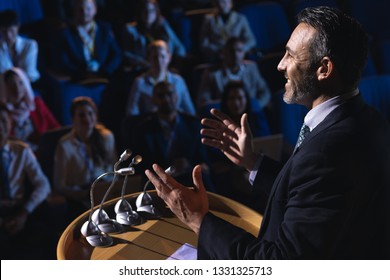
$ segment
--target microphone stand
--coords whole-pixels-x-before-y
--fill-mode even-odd
[[[154,215],[158,218],[160,216],[157,210],[152,203],[153,202],[152,198],[148,192],[146,191],[148,186],[152,184],[151,183],[149,179],[145,184],[143,190],[143,192],[137,197],[136,201],[137,211],[140,212],[145,212]],[[169,166],[165,171],[166,174],[171,175],[176,171],[174,166]]]
[[[114,220],[110,219],[107,214],[102,208],[105,201],[108,195],[115,183],[118,174],[126,176],[134,174],[134,168],[130,167],[117,170],[120,163],[128,159],[132,153],[131,149],[126,149],[121,155],[118,161],[114,165],[114,171],[104,173],[97,177],[91,186],[90,192],[91,208],[89,215],[88,221],[85,222],[81,228],[81,232],[86,238],[89,243],[93,246],[97,246],[101,247],[110,246],[113,242],[112,238],[105,232],[118,232],[122,231],[122,226]],[[112,175],[113,173],[114,177],[111,183],[102,200],[98,211],[93,212],[94,204],[94,200],[93,193],[96,185],[99,180],[108,175]]]
[[[126,174],[122,187],[121,198],[119,199],[114,208],[116,215],[116,220],[121,224],[128,225],[132,226],[141,224],[143,221],[142,217],[135,211],[132,208],[129,202],[124,198],[126,186],[127,186],[128,177]],[[133,158],[132,162],[130,163],[129,167],[131,167],[138,164],[142,161],[142,157],[138,155],[137,156]]]
[[[101,230],[97,224],[93,220],[93,214],[94,202],[93,193],[96,185],[99,180],[108,175],[117,175],[117,174],[122,175],[129,175],[134,174],[134,168],[123,168],[119,170],[111,172],[107,172],[102,174],[96,178],[91,187],[90,191],[91,209],[89,215],[88,221],[85,222],[81,228],[81,232],[86,238],[89,244],[96,247],[104,247],[112,245],[113,241],[111,237],[105,232]],[[100,218],[102,210],[102,206],[108,194],[110,189],[115,184],[111,182],[111,184],[102,200],[102,202],[97,213],[95,217]],[[104,225],[105,229],[110,227],[105,226]],[[114,177],[114,182],[115,180],[115,176]]]

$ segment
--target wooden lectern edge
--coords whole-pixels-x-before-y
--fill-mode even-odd
[[[257,235],[262,220],[262,215],[250,208],[238,202],[226,197],[211,192],[207,192],[210,206],[210,212],[224,220],[224,214],[233,215],[236,217],[245,217],[245,221],[251,225],[257,232],[252,232],[252,234]],[[88,220],[90,211],[90,209],[79,216],[67,226],[59,239],[56,252],[57,252],[57,260],[66,260],[66,252],[65,248],[68,248],[74,239],[75,231],[78,230],[79,232],[83,223]],[[117,197],[106,202],[104,206],[108,206],[117,202],[120,197]],[[136,197],[142,192],[135,193],[126,195],[125,198],[132,197]],[[96,205],[93,210],[98,209],[100,205]],[[148,193],[154,193],[157,191],[153,190]]]

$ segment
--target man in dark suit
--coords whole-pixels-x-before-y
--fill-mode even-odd
[[[178,180],[183,183],[188,184],[192,182],[192,170],[196,164],[201,164],[206,165],[208,161],[206,149],[201,143],[201,138],[200,131],[201,127],[199,119],[188,114],[178,111],[177,106],[178,99],[177,94],[173,85],[167,81],[163,81],[158,83],[154,86],[152,98],[153,105],[157,108],[156,112],[146,115],[136,126],[132,132],[135,145],[134,150],[144,158],[141,164],[140,162],[139,168],[145,168],[156,162],[165,168],[171,165],[175,166],[175,174]]]
[[[59,62],[53,67],[57,67],[60,74],[67,75],[76,80],[80,80],[99,77],[109,78],[120,65],[121,61],[121,51],[115,39],[112,29],[107,23],[95,21],[95,16],[97,12],[97,8],[95,0],[76,0],[73,7],[74,19],[70,26],[61,30],[56,38],[57,53],[54,53],[54,60]]]
[[[360,25],[353,19],[330,7],[304,9],[298,17],[298,24],[286,45],[286,52],[277,69],[285,74],[286,79],[284,101],[303,105],[311,109],[304,119],[304,125],[293,154],[282,168],[265,156],[254,154],[250,146],[252,138],[246,115],[242,117],[240,126],[235,125],[224,115],[216,110],[211,110],[217,120],[203,119],[202,124],[206,126],[202,131],[204,144],[221,149],[229,159],[251,171],[251,179],[254,188],[268,195],[268,201],[259,233],[256,237],[218,218],[209,212],[208,203],[199,167],[195,167],[193,177],[196,189],[191,190],[185,189],[156,165],[152,166],[157,175],[149,171],[145,171],[162,197],[175,214],[199,235],[198,258],[203,259],[390,259],[390,216],[390,179],[388,169],[390,165],[390,140],[389,125],[378,113],[363,102],[357,87],[367,56],[367,37]]]

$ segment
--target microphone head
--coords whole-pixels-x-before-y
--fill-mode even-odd
[[[125,167],[127,168],[122,168],[114,172],[117,174],[125,176],[130,175],[134,175],[135,173],[135,171],[133,167]]]
[[[165,171],[165,173],[169,174],[167,175],[172,175],[176,170],[174,166],[169,166]]]
[[[140,163],[142,160],[142,156],[138,155],[136,155],[132,160],[132,165],[136,165]]]
[[[132,152],[130,149],[126,149],[120,156],[119,161],[121,162],[126,160],[131,156]]]

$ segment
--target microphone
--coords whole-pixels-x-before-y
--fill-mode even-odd
[[[126,168],[118,169],[119,164],[126,160],[131,156],[132,152],[130,149],[126,149],[120,156],[119,160],[114,164],[114,172],[107,172],[102,174],[95,179],[91,186],[90,192],[91,208],[89,216],[88,221],[85,222],[81,228],[81,232],[86,238],[89,243],[93,246],[97,246],[101,247],[110,246],[113,242],[111,237],[107,233],[121,232],[123,229],[122,225],[115,220],[109,218],[108,214],[102,208],[105,201],[108,195],[115,183],[118,175],[125,176],[132,175],[135,173],[134,168],[130,166]],[[97,211],[93,211],[94,205],[94,201],[93,192],[96,185],[98,181],[108,175],[115,175],[101,202],[99,209]]]
[[[150,214],[152,214],[158,217],[160,216],[158,213],[157,209],[152,205],[152,198],[148,192],[146,191],[147,189],[151,184],[150,180],[149,179],[145,184],[143,190],[143,192],[137,197],[136,201],[137,211],[140,212],[146,212]],[[174,166],[169,166],[164,172],[169,175],[173,175],[174,174],[176,170]]]
[[[126,174],[122,187],[121,198],[118,200],[114,208],[114,210],[116,214],[116,219],[120,224],[133,226],[136,225],[143,223],[143,219],[142,218],[137,212],[133,210],[129,202],[124,198],[126,186],[127,186],[128,177]],[[131,167],[138,164],[142,161],[142,156],[138,155],[134,157],[129,165],[129,168],[133,168]]]
[[[119,232],[123,230],[122,226],[114,220],[109,218],[106,212],[102,208],[108,194],[114,185],[117,175],[123,175],[127,176],[135,173],[133,167],[127,167],[129,168],[124,168],[111,172],[107,172],[102,174],[95,179],[91,186],[90,192],[91,208],[88,220],[83,224],[81,228],[81,232],[86,238],[89,244],[95,247],[104,247],[112,245],[113,241],[112,238],[107,233]],[[93,211],[94,205],[94,200],[93,193],[96,186],[97,182],[107,175],[115,175],[110,185],[103,198],[99,208],[97,211]]]
[[[114,171],[116,171],[119,164],[123,162],[124,161],[125,161],[131,156],[132,152],[130,149],[126,149],[120,156],[119,160],[114,164]]]

